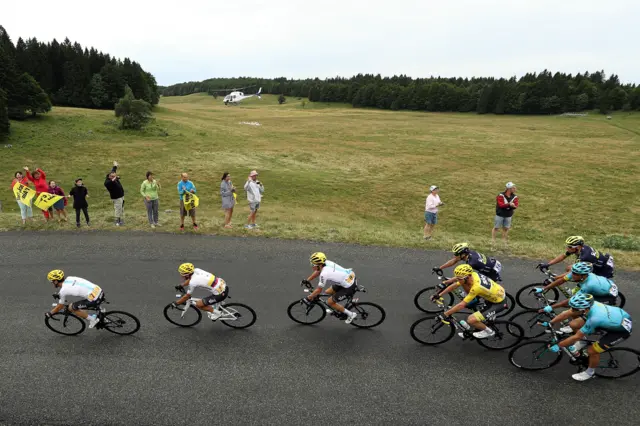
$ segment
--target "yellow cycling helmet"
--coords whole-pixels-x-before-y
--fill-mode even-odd
[[[64,272],[61,270],[57,269],[49,272],[47,276],[47,279],[52,282],[55,281],[62,281],[64,278]]]
[[[571,236],[566,239],[565,244],[570,247],[572,247],[580,245],[584,245],[585,242],[583,237],[581,236]]]
[[[310,257],[310,261],[311,265],[316,266],[321,265],[326,263],[327,258],[325,254],[321,252],[314,252]]]
[[[463,278],[468,276],[472,274],[474,271],[472,267],[470,265],[466,264],[462,264],[462,265],[457,266],[454,271],[455,276],[459,278]]]
[[[466,254],[470,252],[470,248],[468,243],[464,242],[456,244],[455,244],[452,249],[453,254],[456,256],[460,256],[464,254]]]
[[[179,266],[178,270],[181,275],[188,275],[193,274],[195,268],[193,264],[191,263],[184,263]]]

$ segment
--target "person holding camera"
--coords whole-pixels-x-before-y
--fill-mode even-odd
[[[222,176],[221,180],[220,191],[222,202],[222,208],[225,212],[225,216],[224,225],[225,228],[232,228],[231,221],[232,216],[234,207],[236,202],[235,199],[236,189],[233,185],[231,181],[231,176],[229,172],[225,172]]]
[[[427,197],[426,202],[424,219],[425,217],[425,224],[423,232],[424,234],[424,239],[427,240],[431,239],[432,232],[437,222],[438,207],[445,204],[441,201],[439,195],[439,187],[433,184],[429,189],[430,193]]]
[[[264,187],[261,182],[257,178],[258,174],[256,170],[251,171],[245,184],[244,188],[247,193],[247,198],[249,203],[250,211],[247,224],[244,228],[251,229],[257,228],[258,226],[255,222],[257,212],[260,206],[261,199],[264,192]]]

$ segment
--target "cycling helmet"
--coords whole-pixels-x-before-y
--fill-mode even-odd
[[[578,262],[574,264],[573,265],[571,269],[572,273],[582,275],[586,275],[592,272],[593,268],[592,264],[588,262]]]
[[[565,244],[570,247],[574,247],[580,245],[584,245],[585,242],[582,236],[571,236],[566,239]]]
[[[591,294],[579,293],[570,298],[568,303],[571,308],[583,310],[589,308],[594,304],[594,298]]]
[[[62,281],[64,278],[64,272],[61,270],[57,269],[49,272],[47,276],[47,279],[52,282],[53,281]]]
[[[326,263],[327,258],[325,254],[321,252],[314,252],[310,257],[310,261],[311,265],[316,266],[321,265]]]
[[[462,264],[462,265],[457,266],[454,271],[455,276],[461,278],[462,278],[466,277],[470,275],[474,272],[472,267],[470,265],[466,264]]]
[[[184,276],[187,275],[193,274],[194,270],[195,269],[193,264],[191,263],[184,263],[179,266],[178,270],[180,274]]]
[[[464,254],[468,254],[470,252],[470,248],[468,243],[464,242],[463,243],[459,243],[454,245],[452,249],[453,254],[457,256],[460,256]]]

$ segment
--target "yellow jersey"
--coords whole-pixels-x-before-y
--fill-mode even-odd
[[[474,271],[472,275],[473,282],[467,296],[462,300],[467,303],[478,297],[482,298],[491,303],[501,303],[505,298],[505,292],[504,288],[489,278]]]

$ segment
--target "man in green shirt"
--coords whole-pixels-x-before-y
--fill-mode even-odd
[[[147,210],[148,219],[151,227],[154,228],[159,225],[158,220],[159,198],[158,193],[160,186],[154,178],[153,172],[149,171],[145,174],[147,179],[142,182],[140,192],[144,198],[145,205]]]

